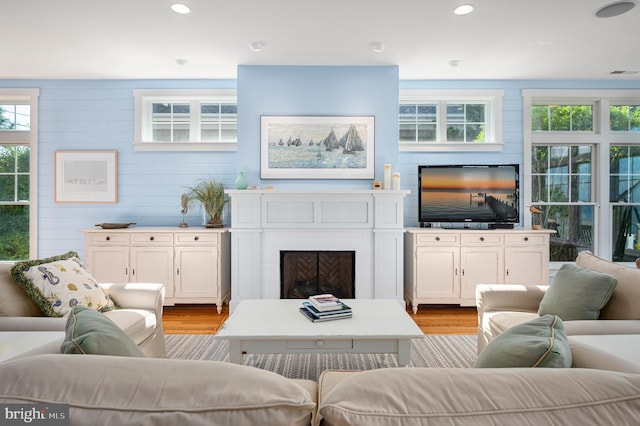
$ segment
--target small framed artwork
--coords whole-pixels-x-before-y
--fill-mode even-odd
[[[54,151],[54,202],[59,203],[117,203],[117,151],[113,150],[105,151]]]
[[[261,116],[261,178],[320,179],[374,179],[374,136],[375,132],[373,116]]]

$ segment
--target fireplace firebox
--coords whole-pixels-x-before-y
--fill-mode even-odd
[[[303,299],[315,294],[331,293],[340,298],[347,299],[354,298],[355,292],[355,251],[280,251],[281,299]]]

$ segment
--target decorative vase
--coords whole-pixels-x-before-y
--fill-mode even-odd
[[[241,190],[247,189],[248,184],[243,172],[244,171],[240,171],[235,181],[235,188]]]

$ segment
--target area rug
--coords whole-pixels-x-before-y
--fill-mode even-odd
[[[250,354],[243,357],[243,364],[253,366],[278,373],[286,377],[316,380],[322,371],[329,369],[352,370],[366,370],[379,368],[398,367],[395,355],[377,354]],[[455,368],[471,368],[476,360],[477,337],[469,335],[429,335],[422,338],[412,340],[410,367]],[[172,334],[165,337],[168,358],[177,359],[206,360],[229,361],[227,340],[218,339],[213,335],[184,335]]]

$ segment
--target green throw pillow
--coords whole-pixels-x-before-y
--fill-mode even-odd
[[[85,268],[75,252],[69,252],[64,255],[16,263],[11,270],[11,275],[13,279],[34,301],[40,308],[44,314],[53,317],[64,317],[75,305],[83,305],[101,312],[105,312],[117,308],[116,304]]]
[[[85,354],[142,357],[146,356],[129,336],[104,314],[83,306],[76,306],[71,311],[66,323],[65,338],[61,346],[61,353],[70,354]]]
[[[595,320],[599,318],[600,311],[608,302],[617,284],[617,280],[612,276],[573,264],[565,264],[559,270],[545,294],[539,306],[538,315],[544,315],[548,314],[560,316],[563,321],[576,320]]]
[[[572,359],[569,343],[562,321],[557,315],[546,315],[539,318],[511,327],[491,341],[480,353],[474,367],[483,368],[547,367],[554,367],[567,368],[571,367]]]

